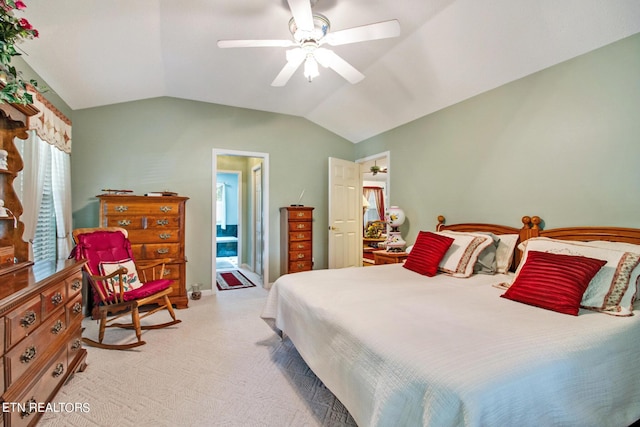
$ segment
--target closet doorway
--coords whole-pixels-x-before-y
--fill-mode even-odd
[[[212,175],[213,179],[212,210],[212,276],[215,280],[217,272],[233,268],[234,242],[237,261],[237,269],[249,274],[250,280],[260,287],[268,282],[268,193],[268,154],[264,153],[219,149],[213,149],[213,160]],[[233,216],[233,205],[237,205],[238,217]],[[234,177],[237,177],[237,186],[233,188]]]

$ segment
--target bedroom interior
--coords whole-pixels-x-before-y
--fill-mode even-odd
[[[44,415],[43,425],[64,425],[65,420],[101,420],[106,404],[91,397],[91,391],[92,359],[112,367],[120,356],[135,363],[154,341],[179,340],[195,303],[216,308],[188,326],[195,331],[207,325],[219,337],[240,326],[244,308],[260,321],[250,327],[265,329],[244,343],[267,347],[274,353],[259,362],[280,369],[278,358],[285,353],[296,370],[308,362],[314,380],[290,380],[284,386],[299,404],[285,421],[330,424],[331,410],[318,408],[307,392],[322,393],[322,381],[349,410],[333,414],[345,425],[388,425],[387,416],[399,416],[386,406],[393,396],[376,396],[370,401],[349,390],[368,390],[358,377],[357,365],[346,386],[326,371],[342,371],[352,361],[329,357],[320,363],[308,354],[315,351],[293,326],[282,342],[259,318],[268,295],[260,286],[228,292],[216,292],[216,225],[216,152],[260,153],[269,157],[265,173],[264,260],[264,285],[281,283],[279,208],[295,204],[304,189],[303,205],[313,207],[313,274],[328,267],[328,157],[360,162],[364,171],[371,170],[370,159],[389,152],[388,171],[385,204],[401,206],[408,218],[399,230],[409,246],[425,232],[443,228],[437,216],[445,212],[448,224],[463,224],[461,231],[479,231],[466,225],[506,224],[523,237],[518,219],[526,211],[541,215],[540,236],[560,239],[599,240],[625,234],[624,242],[637,244],[640,175],[637,169],[640,102],[640,6],[627,1],[524,5],[501,0],[491,1],[492,18],[473,1],[383,2],[371,9],[358,1],[313,0],[314,9],[330,17],[332,31],[392,19],[400,21],[401,36],[335,49],[367,77],[355,86],[323,67],[309,84],[300,68],[282,89],[268,86],[283,66],[284,49],[243,52],[215,47],[216,40],[288,36],[289,5],[285,0],[271,4],[220,2],[193,16],[196,4],[171,5],[154,0],[127,6],[128,16],[118,11],[125,4],[99,5],[97,1],[56,6],[29,0],[23,14],[38,28],[41,37],[24,42],[25,56],[14,61],[23,74],[50,88],[43,96],[72,121],[71,196],[73,228],[94,227],[99,224],[101,188],[121,188],[139,195],[164,189],[189,199],[184,219],[184,306],[191,284],[203,284],[204,298],[175,313],[184,322],[179,327],[143,333],[148,343],[135,353],[104,355],[88,348],[87,369],[61,388],[58,397],[92,402],[93,414]],[[230,353],[221,352],[199,360],[224,383],[233,382],[234,365],[224,362]],[[605,402],[618,410],[609,425],[626,425],[640,418],[637,406]],[[133,412],[159,404],[143,399],[123,406],[122,425],[133,425]],[[372,275],[406,270],[400,264],[364,268]],[[238,420],[216,403],[197,401],[215,408],[202,414]],[[598,312],[606,325],[636,322],[637,315],[619,319]],[[255,259],[246,233],[238,246],[247,261]],[[588,227],[619,227],[609,235],[584,235]],[[473,407],[470,417],[490,417],[464,396],[459,400]],[[167,355],[177,367],[187,356],[178,351]],[[243,383],[232,392],[239,397],[252,380],[241,375]],[[596,323],[595,316],[581,308],[578,319]],[[280,422],[276,411],[262,407],[268,421]],[[407,420],[418,413],[423,403],[415,403],[405,415]],[[141,35],[126,24],[134,17],[140,20]],[[375,344],[361,350],[371,357],[377,357]],[[183,33],[194,26],[202,29],[198,37]],[[234,305],[233,298],[251,300],[254,305]],[[246,67],[258,58],[264,59],[264,67]],[[86,34],[86,41],[70,39],[71,33]],[[489,304],[517,304],[501,297]],[[383,405],[373,418],[372,401]],[[190,368],[184,374],[196,379],[198,370]],[[177,37],[167,27],[183,28]],[[215,30],[207,19],[222,23]],[[168,50],[160,54],[160,38]],[[622,355],[630,350],[613,345]],[[104,16],[108,26],[92,17]],[[83,327],[96,328],[86,318]],[[131,47],[116,50],[112,43]],[[523,410],[523,426],[530,415]],[[629,385],[630,396],[639,391]],[[315,384],[307,390],[303,381]]]

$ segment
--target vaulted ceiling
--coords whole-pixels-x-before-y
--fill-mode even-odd
[[[285,87],[271,87],[271,83],[285,63],[285,47],[221,49],[215,43],[222,39],[290,39],[288,24],[291,14],[286,0],[27,0],[24,15],[40,32],[40,38],[24,42],[25,60],[73,110],[162,96],[168,96],[299,116],[305,118],[349,140],[358,142],[473,96],[587,52],[640,32],[640,0],[317,0],[313,10],[330,18],[332,31],[393,19],[400,21],[400,37],[339,46],[332,49],[367,77],[353,86],[331,70],[320,68],[320,76],[308,83],[299,69]]]

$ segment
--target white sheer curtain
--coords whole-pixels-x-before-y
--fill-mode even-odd
[[[29,259],[33,259],[33,248],[32,244],[35,236],[37,223],[42,199],[45,177],[43,165],[50,161],[50,145],[45,142],[36,135],[35,131],[28,131],[29,137],[24,143],[23,154],[24,167],[23,172],[23,188],[22,197],[23,213],[20,218],[24,225],[23,240],[30,243],[29,248]]]
[[[72,248],[71,232],[72,228],[71,181],[70,158],[69,154],[52,145],[48,145],[51,153],[52,169],[52,189],[57,229],[57,257],[59,260],[66,259]]]

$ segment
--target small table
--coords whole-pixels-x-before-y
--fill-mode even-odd
[[[406,252],[389,252],[385,250],[374,251],[374,265],[386,264],[401,263],[410,255]]]

